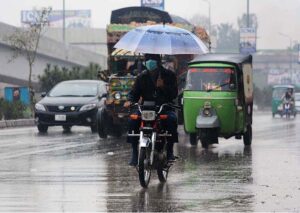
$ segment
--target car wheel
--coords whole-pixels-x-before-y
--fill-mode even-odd
[[[47,125],[39,124],[38,123],[37,127],[40,133],[46,133],[48,129],[48,126]]]
[[[71,126],[68,126],[64,125],[63,127],[63,131],[66,132],[70,132],[71,130]]]

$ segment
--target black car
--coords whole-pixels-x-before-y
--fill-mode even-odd
[[[42,95],[43,99],[38,102],[35,106],[35,118],[39,132],[47,132],[49,126],[62,126],[65,131],[69,131],[73,125],[90,126],[93,133],[97,131],[97,125],[96,118],[98,109],[104,105],[104,99],[106,96],[106,82],[95,80],[71,80],[69,81],[64,81],[57,84],[48,94]]]

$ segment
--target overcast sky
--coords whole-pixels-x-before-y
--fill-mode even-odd
[[[290,44],[290,40],[295,42],[300,39],[300,0],[250,0],[250,13],[257,13],[259,27],[257,35],[258,36],[257,45],[257,49],[270,49],[285,48]],[[104,28],[109,22],[111,10],[117,9],[122,7],[131,6],[140,6],[140,0],[66,0],[66,9],[91,9],[92,13],[92,26],[98,28]],[[55,10],[62,9],[62,0],[0,0],[2,6],[0,8],[0,21],[20,27],[20,10],[30,10],[34,7],[41,7],[50,6]],[[237,17],[246,12],[246,6],[247,0],[210,0],[211,6],[211,21],[212,25],[222,23],[232,23],[237,28]],[[208,15],[208,4],[203,0],[165,0],[165,10],[172,14],[180,16],[187,19],[198,13],[202,15]],[[279,32],[288,35],[290,38],[280,35]]]

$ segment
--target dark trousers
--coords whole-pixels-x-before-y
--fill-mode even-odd
[[[168,144],[169,143],[176,143],[178,142],[177,123],[177,117],[174,111],[166,111],[164,114],[168,115],[167,119],[161,121],[161,125],[164,129],[165,130],[172,134],[172,137],[167,137]],[[132,133],[133,130],[135,134],[138,134],[139,132],[140,122],[142,121],[138,120],[133,120],[129,119],[128,132],[131,133]],[[137,144],[139,139],[138,137],[133,137],[127,136],[127,142],[133,144]],[[136,114],[140,115],[140,111],[136,111],[130,114]]]

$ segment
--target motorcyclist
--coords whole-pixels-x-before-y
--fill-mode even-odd
[[[292,108],[293,110],[293,105],[294,101],[293,97],[292,90],[290,90],[288,89],[281,99],[282,99],[282,102],[285,103],[290,103],[291,110]]]
[[[161,59],[159,55],[155,54],[145,54],[145,64],[146,68],[136,79],[133,87],[128,96],[128,101],[124,102],[124,107],[129,107],[132,103],[136,103],[140,100],[145,101],[155,101],[155,105],[161,105],[165,103],[170,103],[176,98],[178,94],[177,79],[175,73],[171,71],[164,68],[161,64]],[[177,118],[174,110],[170,109],[166,109],[166,113],[168,116],[165,125],[166,130],[172,134],[172,137],[168,137],[167,150],[167,158],[169,161],[175,159],[173,151],[173,145],[178,142],[177,123]],[[129,160],[129,165],[136,166],[138,162],[138,137],[127,137],[127,142],[132,144],[132,154],[130,162]],[[128,130],[131,134],[132,130],[136,133],[140,132],[139,131],[140,121],[134,120],[129,120]],[[138,114],[140,112],[136,111],[132,113]]]

